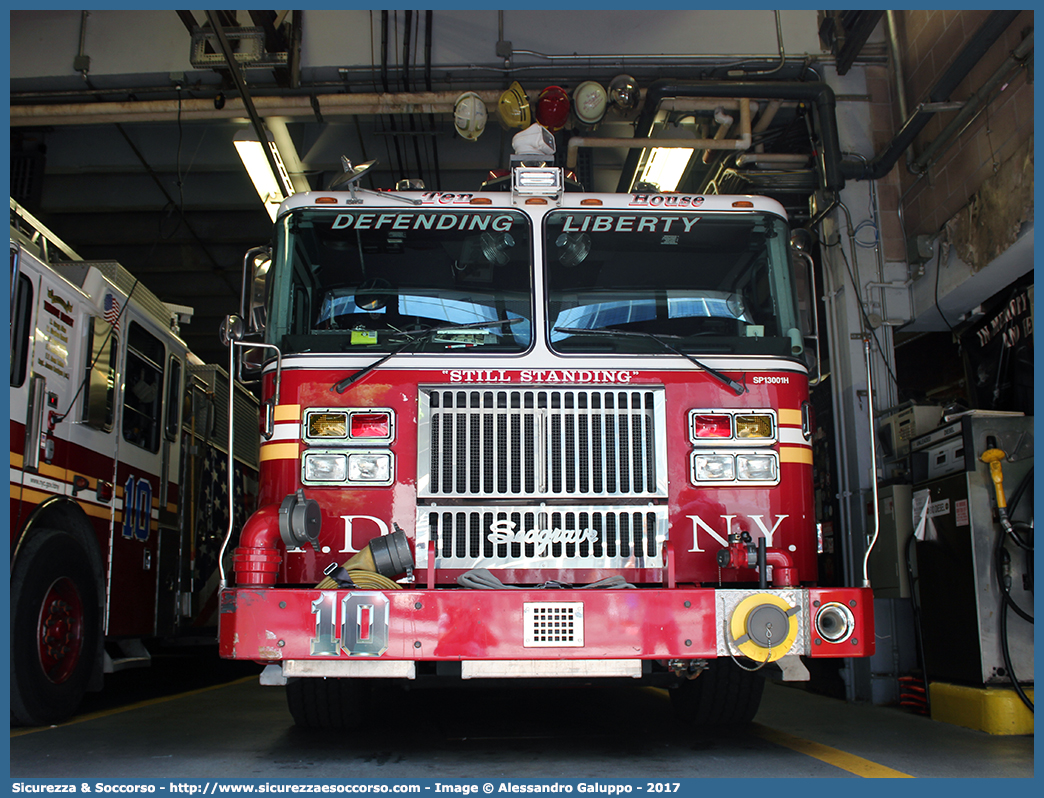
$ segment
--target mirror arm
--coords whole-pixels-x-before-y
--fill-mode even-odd
[[[252,348],[269,349],[275,353],[275,362],[276,366],[273,395],[263,402],[263,417],[264,423],[262,434],[266,440],[270,439],[274,431],[274,409],[280,403],[281,389],[281,351],[276,345],[256,342],[232,341],[232,348],[239,347],[243,349]],[[243,360],[242,352],[237,360],[236,379],[240,382],[244,382],[242,375],[242,366]]]
[[[810,254],[802,249],[794,247],[793,252],[807,264],[809,292],[809,296],[812,324],[811,334],[807,336],[815,341],[814,354],[814,371],[815,377],[809,381],[810,387],[818,385],[822,381],[820,362],[820,353],[818,339],[819,324],[818,319],[818,294],[813,260]]]

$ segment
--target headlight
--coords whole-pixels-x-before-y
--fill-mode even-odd
[[[363,452],[361,453],[349,453],[348,458],[348,482],[355,483],[390,484],[392,477],[391,452]]]
[[[736,466],[737,478],[742,481],[774,482],[777,477],[776,460],[773,454],[747,453],[741,453],[736,456]]]
[[[695,482],[714,481],[731,481],[735,479],[735,470],[734,459],[732,455],[707,454],[695,454],[693,462],[693,470]]]
[[[379,486],[392,484],[394,477],[394,465],[393,454],[386,450],[313,450],[305,452],[302,458],[302,483],[306,485],[319,486]]]
[[[347,460],[344,454],[305,453],[303,460],[303,482],[308,483],[318,482],[333,483],[343,483],[347,475]]]

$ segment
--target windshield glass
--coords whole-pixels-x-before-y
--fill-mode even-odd
[[[558,211],[547,216],[544,232],[550,346],[561,352],[664,352],[663,347],[644,335],[613,335],[614,330],[665,336],[674,348],[689,352],[793,355],[792,345],[802,346],[789,259],[785,221],[771,214],[661,214],[602,211]],[[575,330],[605,330],[604,334],[581,334]]]
[[[419,342],[414,351],[523,351],[531,345],[532,327],[530,222],[521,214],[503,210],[462,211],[298,209],[282,219],[277,229],[275,263],[269,277],[267,336],[285,352],[390,351],[413,339]],[[438,327],[439,331],[420,340],[417,334]]]

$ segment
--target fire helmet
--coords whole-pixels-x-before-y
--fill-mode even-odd
[[[570,104],[568,96],[563,88],[556,86],[549,86],[542,91],[538,98],[536,113],[536,121],[552,132],[556,132],[565,126],[570,110]]]
[[[639,103],[640,93],[637,82],[634,78],[626,74],[622,74],[613,79],[608,86],[608,102],[619,112],[624,113],[634,110]]]
[[[598,124],[604,116],[607,108],[607,94],[601,85],[594,81],[585,81],[576,87],[573,93],[573,107],[576,117],[582,124],[592,126]]]
[[[476,140],[484,130],[487,118],[487,112],[484,104],[479,96],[474,92],[466,92],[457,98],[454,108],[454,124],[457,131],[463,138],[470,140]]]
[[[497,106],[497,114],[501,124],[505,129],[526,128],[531,122],[531,111],[529,101],[526,93],[518,81],[514,81],[500,96]]]

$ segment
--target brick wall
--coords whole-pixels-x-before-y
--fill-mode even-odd
[[[927,175],[915,184],[915,178],[906,167],[906,155],[887,178],[899,194],[906,197],[903,206],[906,235],[934,234],[969,201],[982,184],[1033,137],[1033,87],[1024,68],[998,87],[987,107],[933,164]],[[911,114],[920,102],[927,101],[930,90],[987,17],[988,11],[917,10],[897,12],[897,35],[906,82],[907,105]],[[1023,11],[951,95],[951,101],[965,101],[991,77],[1022,39],[1023,31],[1033,27],[1034,12]],[[913,143],[912,156],[917,157],[957,112],[937,113]],[[887,115],[875,114],[875,136],[879,118],[884,125]],[[897,105],[891,122],[899,128]],[[887,192],[882,188],[882,206]]]

